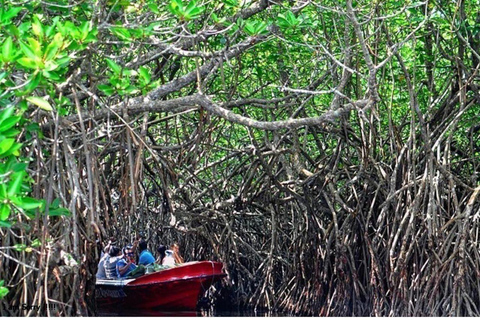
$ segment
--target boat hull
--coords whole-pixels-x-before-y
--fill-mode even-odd
[[[206,261],[187,263],[168,269],[147,274],[136,279],[118,280],[98,280],[96,287],[96,300],[98,308],[106,308],[172,310],[195,310],[199,299],[212,284],[226,275],[222,271],[222,264],[218,262]]]

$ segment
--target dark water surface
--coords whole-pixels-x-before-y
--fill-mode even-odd
[[[116,317],[120,316],[131,317],[199,317],[272,317],[281,317],[294,316],[289,314],[283,314],[278,312],[253,310],[254,309],[232,310],[217,310],[213,309],[209,310],[191,311],[167,311],[145,310],[121,310],[121,305],[115,310],[97,310],[97,316],[108,317]]]

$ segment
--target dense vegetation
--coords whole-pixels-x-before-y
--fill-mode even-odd
[[[144,233],[152,245],[179,242],[186,260],[218,259],[224,262],[229,276],[222,284],[221,298],[235,305],[247,305],[314,315],[439,316],[480,316],[480,278],[478,181],[480,121],[480,8],[476,0],[374,1],[258,1],[148,0],[24,1],[0,0],[0,315],[37,315],[37,310],[13,310],[12,305],[40,305],[40,315],[93,315],[94,284],[100,244],[112,236],[126,243]]]

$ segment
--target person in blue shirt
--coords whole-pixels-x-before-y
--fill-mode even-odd
[[[123,248],[123,256],[117,261],[116,265],[117,277],[120,278],[124,278],[126,277],[137,267],[134,262],[134,253],[133,248],[131,245],[127,245],[127,246]]]
[[[153,255],[147,248],[147,243],[146,241],[142,239],[139,243],[139,247],[140,253],[138,265],[143,265],[145,266],[153,264],[155,261],[155,259]]]

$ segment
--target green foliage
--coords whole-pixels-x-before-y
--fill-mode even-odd
[[[21,7],[8,7],[10,6],[2,7],[4,6],[0,7],[0,26],[6,26],[11,24],[12,19],[18,15],[22,9]]]
[[[0,300],[2,299],[8,294],[9,290],[5,287],[4,286],[4,280],[0,280]]]
[[[33,104],[37,105],[39,107],[44,110],[48,111],[52,111],[53,109],[49,102],[43,98],[39,97],[28,97],[26,100]]]
[[[181,21],[188,21],[198,19],[206,9],[203,5],[197,5],[197,0],[192,0],[185,6],[182,0],[171,0],[171,1],[167,8],[174,15]]]
[[[268,24],[262,21],[247,21],[244,27],[244,31],[250,36],[254,36],[263,35],[268,33],[268,29],[267,31]]]
[[[125,69],[112,60],[107,58],[106,62],[111,72],[109,79],[109,85],[105,84],[98,85],[98,89],[104,92],[108,96],[112,95],[117,92],[121,96],[137,94],[140,90],[136,86],[132,85],[133,79],[137,75],[137,71],[133,70]],[[145,86],[149,83],[147,83],[148,76],[146,77],[148,72],[145,67],[141,74],[140,81],[141,85]]]
[[[293,13],[292,11],[288,11],[284,14],[279,14],[277,18],[277,22],[278,26],[284,29],[295,29],[304,28],[312,25],[309,18],[307,17],[301,16],[297,18]]]
[[[27,171],[29,160],[24,154],[24,146],[28,146],[35,135],[41,137],[38,124],[32,122],[26,116],[26,111],[33,107],[52,112],[57,101],[61,106],[63,99],[55,97],[55,86],[65,81],[65,75],[76,52],[86,49],[88,45],[96,40],[97,30],[90,21],[73,22],[63,19],[59,16],[49,19],[44,15],[35,13],[35,7],[27,6],[9,6],[0,8],[0,23],[2,27],[0,33],[0,100],[0,227],[10,227],[19,213],[29,218],[47,212],[52,216],[68,216],[71,212],[58,206],[48,208],[45,200],[32,198],[30,194],[32,181]],[[18,73],[23,74],[21,78],[13,76]],[[13,22],[22,15],[22,20]]]

